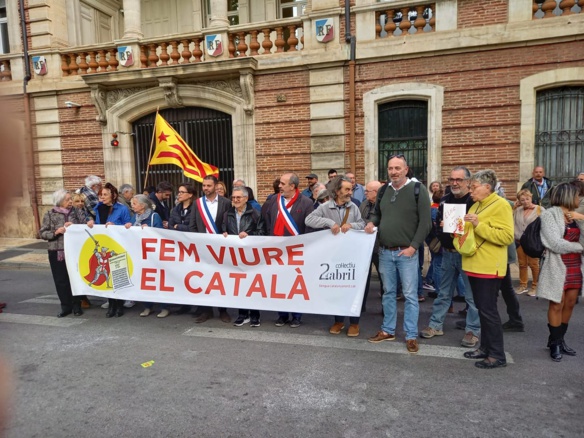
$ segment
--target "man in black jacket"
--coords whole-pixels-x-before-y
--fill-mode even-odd
[[[458,166],[453,169],[448,181],[451,186],[451,192],[442,198],[437,212],[435,233],[441,243],[443,252],[442,271],[438,297],[434,301],[429,326],[420,332],[420,336],[427,339],[437,336],[443,335],[443,325],[448,309],[451,304],[458,277],[462,276],[466,288],[465,299],[468,305],[465,334],[461,342],[462,346],[470,348],[477,346],[480,333],[480,324],[478,311],[475,305],[467,275],[462,271],[462,258],[453,245],[453,239],[450,234],[442,232],[444,204],[466,204],[466,212],[474,203],[469,192],[470,171],[465,166]]]
[[[230,207],[231,203],[227,198],[220,196],[216,193],[216,185],[218,181],[215,176],[206,176],[202,182],[204,196],[196,200],[193,206],[188,229],[192,232],[214,234],[222,233],[222,227],[224,215]],[[196,313],[195,323],[202,323],[213,317],[213,307],[199,306]],[[220,317],[221,321],[228,323],[232,321],[225,308],[219,308]]]
[[[532,194],[532,202],[537,205],[540,205],[546,208],[550,207],[549,198],[549,194],[554,184],[551,180],[545,177],[545,169],[541,166],[536,166],[533,170],[531,179],[524,183],[521,189],[528,189]]]
[[[150,193],[149,196],[155,207],[155,211],[159,214],[163,222],[164,229],[168,228],[169,213],[169,209],[163,202],[171,198],[172,194],[173,187],[168,181],[163,181],[158,184],[156,188],[156,192]]]
[[[250,235],[263,235],[263,221],[260,212],[252,207],[248,202],[249,196],[248,190],[244,187],[233,187],[231,199],[232,207],[224,214],[222,227],[223,235],[237,235],[242,239]],[[239,309],[239,313],[238,317],[234,323],[235,326],[242,326],[247,323],[252,327],[260,327],[260,312],[257,310]]]

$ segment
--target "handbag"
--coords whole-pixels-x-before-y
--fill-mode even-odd
[[[440,240],[436,237],[433,237],[429,243],[428,242],[428,247],[431,252],[435,254],[439,253],[441,249],[441,244]]]
[[[484,241],[478,246],[477,243],[474,231],[474,227],[471,222],[466,222],[464,228],[464,234],[459,236],[455,236],[453,240],[453,244],[455,248],[462,256],[469,257],[473,256]]]

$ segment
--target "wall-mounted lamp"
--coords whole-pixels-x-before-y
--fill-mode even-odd
[[[112,147],[118,147],[119,145],[119,140],[116,138],[118,137],[117,133],[113,133],[112,135],[112,139],[110,143]]]
[[[65,104],[67,108],[71,108],[75,107],[76,108],[80,108],[81,106],[80,104],[70,101],[66,101]]]

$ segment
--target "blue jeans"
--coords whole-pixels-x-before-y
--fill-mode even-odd
[[[384,314],[381,330],[390,334],[395,334],[397,319],[397,275],[398,271],[401,281],[403,294],[405,299],[405,306],[403,327],[406,334],[406,340],[416,339],[418,335],[418,328],[419,306],[417,294],[418,287],[419,267],[418,255],[416,252],[412,257],[398,256],[400,250],[392,251],[385,249],[380,249],[379,256],[379,260],[380,274],[383,281],[384,293],[382,299],[382,303]]]
[[[436,330],[442,330],[446,314],[451,304],[458,277],[461,277],[466,289],[465,299],[468,306],[466,322],[466,332],[470,331],[477,337],[480,333],[480,323],[478,311],[473,300],[473,296],[468,278],[462,269],[462,264],[461,255],[457,253],[447,251],[443,251],[441,273],[441,280],[438,295],[438,297],[434,300],[432,314],[429,324],[430,327]]]
[[[426,278],[430,277],[434,286],[436,295],[440,292],[440,288],[442,273],[442,266],[443,254],[441,250],[439,253],[432,253],[431,258],[432,256],[431,268],[433,268],[431,275],[429,270]]]

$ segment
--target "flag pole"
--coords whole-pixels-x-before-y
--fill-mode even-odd
[[[157,107],[153,128],[153,132],[152,136],[150,149],[148,157],[148,162],[143,189],[144,191],[147,187],[147,183],[149,174],[150,162],[152,156],[152,152],[154,144],[155,139],[156,127],[156,121],[159,110],[159,107]]]

